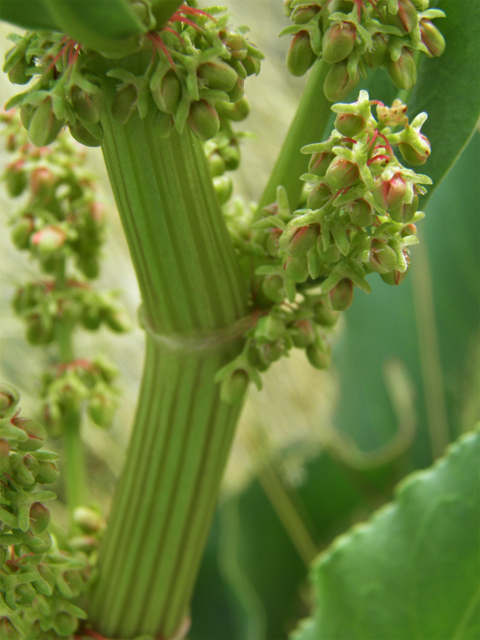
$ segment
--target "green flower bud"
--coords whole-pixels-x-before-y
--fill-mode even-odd
[[[23,606],[31,604],[37,595],[35,590],[31,583],[25,583],[17,586],[15,590],[15,601],[17,605]],[[10,638],[10,635],[5,637]]]
[[[249,375],[243,370],[236,370],[221,382],[221,388],[220,395],[222,400],[227,403],[231,404],[239,402],[243,399],[249,384]]]
[[[422,43],[426,46],[431,56],[435,56],[437,57],[442,55],[446,46],[444,37],[435,25],[429,20],[422,18],[420,21],[420,30]]]
[[[241,157],[239,145],[237,141],[233,140],[226,147],[222,147],[219,151],[224,161],[226,170],[231,171],[236,170],[239,166]]]
[[[286,295],[284,287],[283,279],[278,275],[273,274],[266,277],[262,282],[262,289],[265,295],[271,300],[276,303],[281,303],[285,299]]]
[[[410,90],[416,84],[417,76],[417,71],[415,61],[412,52],[408,49],[404,47],[399,59],[396,62],[389,58],[387,62],[387,70],[395,87],[399,89]]]
[[[323,42],[322,57],[324,61],[330,64],[338,63],[348,58],[353,49],[356,38],[356,28],[354,24],[349,22],[340,22],[329,27],[324,36]]]
[[[0,636],[3,640],[4,637],[7,640],[24,640],[24,635],[20,633],[6,617],[2,617],[0,620]]]
[[[358,115],[343,113],[338,113],[334,125],[338,132],[344,136],[351,138],[355,137],[365,129],[366,125],[365,119]]]
[[[94,358],[93,364],[99,371],[103,379],[108,383],[113,382],[118,376],[118,369],[109,359],[101,355],[99,355]]]
[[[411,0],[398,0],[398,12],[395,14],[390,13],[387,6],[386,19],[388,23],[398,28],[407,33],[410,33],[418,25],[418,12]]]
[[[406,272],[401,272],[395,269],[388,273],[384,273],[380,274],[383,281],[388,284],[394,286],[401,284],[404,280],[408,272],[408,268]]]
[[[320,6],[314,4],[310,5],[301,5],[294,8],[291,18],[295,24],[305,24],[309,22],[317,15],[320,10]]]
[[[287,67],[291,74],[298,77],[303,76],[313,64],[317,57],[313,51],[310,42],[310,37],[308,32],[304,30],[295,35],[291,43],[287,53],[286,62]]]
[[[46,318],[42,315],[38,314],[33,314],[27,317],[26,341],[33,345],[43,345],[51,343],[54,337],[54,329],[53,324],[50,319]]]
[[[18,392],[14,388],[9,385],[2,383],[0,386],[0,418],[7,417],[13,413],[19,401],[20,397]]]
[[[122,305],[111,303],[102,310],[102,316],[103,320],[109,327],[113,331],[117,333],[124,333],[131,330],[131,322],[127,312]]]
[[[235,103],[219,102],[216,105],[217,111],[220,116],[231,120],[237,122],[243,121],[250,114],[250,104],[247,98],[243,97]]]
[[[39,502],[34,502],[30,508],[29,516],[30,520],[30,528],[34,535],[38,535],[47,529],[50,521],[50,512],[43,504]]]
[[[35,451],[42,447],[46,438],[46,432],[43,426],[37,422],[28,418],[18,417],[11,420],[13,425],[25,431],[28,436],[28,439],[18,443],[17,447],[19,451]]]
[[[89,279],[95,279],[99,274],[100,269],[98,259],[95,255],[80,255],[77,260],[77,266],[80,271]]]
[[[29,137],[31,141],[35,146],[40,147],[46,146],[52,142],[65,124],[65,120],[58,120],[53,111],[52,102],[51,98],[46,98],[35,110],[31,118],[28,129]]]
[[[231,55],[233,59],[241,60],[245,59],[248,53],[247,43],[242,35],[238,34],[230,33],[224,42],[227,47],[230,51]]]
[[[339,281],[335,287],[329,291],[328,295],[331,308],[336,311],[345,311],[350,307],[353,301],[353,284],[351,280],[347,278],[344,278]]]
[[[130,84],[123,87],[117,91],[113,99],[111,107],[111,112],[114,118],[121,124],[125,124],[129,119],[137,107],[137,101],[138,99],[136,87]]]
[[[352,185],[359,178],[359,170],[358,165],[338,155],[330,164],[325,175],[326,180],[335,190],[343,189]]]
[[[97,330],[100,326],[102,318],[100,308],[92,305],[90,305],[83,308],[81,314],[81,321],[84,328],[88,330],[93,331]]]
[[[330,102],[338,102],[350,93],[358,83],[360,76],[358,69],[353,79],[349,77],[347,65],[347,61],[344,60],[333,65],[326,76],[324,84],[324,91],[325,95]]]
[[[238,79],[237,72],[227,63],[222,60],[213,60],[200,65],[197,70],[198,77],[202,79],[209,88],[228,92],[233,89]]]
[[[161,139],[165,139],[169,137],[172,130],[174,126],[174,121],[172,116],[168,113],[162,111],[158,111],[155,116],[154,121],[153,129],[156,136]]]
[[[317,251],[322,260],[327,263],[332,264],[336,263],[341,259],[341,254],[336,244],[334,243],[329,246],[325,251],[323,244],[322,236],[320,235],[317,241]]]
[[[39,463],[39,468],[35,478],[36,482],[43,484],[50,484],[54,482],[59,476],[59,472],[56,466],[53,462],[41,461]]]
[[[417,234],[417,229],[415,224],[409,223],[411,224],[408,224],[403,228],[401,233],[402,237],[406,237],[412,235],[416,236]]]
[[[55,616],[53,623],[53,627],[58,634],[63,637],[69,637],[74,634],[78,627],[78,619],[74,616],[66,611],[62,611]]]
[[[210,174],[213,177],[221,176],[225,171],[225,163],[221,155],[216,151],[209,155],[208,159]]]
[[[431,146],[427,138],[423,135],[417,132],[413,133],[411,128],[404,129],[404,140],[398,145],[403,158],[411,165],[416,166],[424,164],[430,156],[431,150]]]
[[[321,297],[314,305],[312,309],[314,316],[314,320],[317,324],[328,327],[334,326],[338,322],[339,313],[333,310],[328,307],[325,299]]]
[[[316,338],[316,334],[314,328],[309,320],[302,320],[294,323],[290,330],[290,334],[292,338],[294,346],[298,348],[304,348],[314,343]]]
[[[258,58],[251,56],[247,56],[242,62],[246,72],[247,76],[258,75],[261,69],[261,62]]]
[[[290,239],[288,243],[284,248],[286,255],[294,257],[300,257],[305,256],[310,249],[314,247],[319,233],[318,225],[309,225],[307,226],[296,228],[294,235]]]
[[[201,100],[192,102],[189,113],[188,120],[189,125],[192,131],[199,139],[204,141],[213,138],[218,132],[220,125],[219,119],[215,108],[205,100]]]
[[[390,209],[389,213],[392,220],[398,223],[407,223],[411,221],[415,215],[417,211],[418,207],[418,196],[414,196],[412,203],[402,203],[399,207]]]
[[[218,177],[213,178],[213,185],[220,205],[224,204],[229,200],[232,195],[233,191],[233,184],[231,179],[227,175],[217,176]]]
[[[35,107],[30,104],[25,104],[20,106],[20,118],[23,125],[26,130],[28,130],[31,120],[35,111]]]
[[[317,183],[311,191],[308,197],[307,201],[307,205],[310,209],[315,210],[319,209],[326,205],[332,198],[332,192],[330,188],[327,184],[322,182],[323,183]]]
[[[288,257],[284,263],[284,267],[287,274],[290,278],[299,283],[304,282],[308,279],[309,275],[308,264],[306,255],[301,257]]]
[[[95,135],[84,126],[80,120],[76,120],[73,124],[69,124],[69,131],[73,138],[79,143],[89,147],[98,147],[102,145],[103,131],[100,124],[96,125],[96,131],[99,135]]]
[[[283,0],[283,4],[282,4],[284,15],[285,13],[286,17],[290,17],[292,13],[292,1],[294,0]]]
[[[372,270],[378,273],[383,274],[389,273],[396,267],[397,261],[397,257],[394,249],[387,244],[377,241],[373,241],[370,253],[370,261],[368,265]]]
[[[74,521],[81,529],[84,533],[96,533],[100,531],[104,528],[104,521],[101,515],[92,509],[85,507],[78,507],[74,509],[73,518]]]
[[[56,252],[63,246],[66,240],[66,233],[61,229],[52,225],[47,225],[42,229],[33,234],[31,238],[31,245],[36,248],[38,254],[42,257],[47,258]]]
[[[57,179],[51,171],[46,167],[39,166],[33,170],[30,175],[30,187],[34,195],[38,196],[40,198],[47,198],[51,196],[56,185]]]
[[[21,217],[16,223],[12,229],[11,236],[12,241],[17,248],[21,250],[27,249],[30,245],[30,241],[34,228],[33,216],[26,214]]]
[[[30,65],[25,58],[20,58],[8,72],[8,78],[12,84],[16,84],[23,85],[28,83],[32,79],[32,75],[27,75],[26,72],[29,69]]]
[[[277,341],[285,335],[286,329],[284,322],[279,318],[270,314],[260,318],[257,324],[255,334],[257,338],[264,338],[270,342]]]
[[[26,173],[24,169],[24,160],[18,160],[6,166],[4,177],[8,194],[11,198],[16,197],[22,194],[27,186],[28,181]]]
[[[279,241],[282,234],[282,229],[275,228],[270,231],[267,237],[266,244],[266,248],[269,254],[274,257],[278,256],[279,250]]]
[[[114,414],[116,408],[116,404],[112,397],[104,393],[95,393],[90,400],[88,407],[88,412],[90,417],[95,424],[100,427],[108,427],[112,422]]]
[[[174,115],[176,112],[182,96],[182,85],[179,79],[173,70],[169,70],[166,74],[157,90],[152,91],[152,97],[158,109],[164,112]]]
[[[77,117],[83,122],[90,124],[95,124],[99,122],[101,110],[101,104],[103,101],[103,95],[100,90],[93,97],[77,86],[72,87],[70,98]]]
[[[328,168],[335,156],[332,152],[320,152],[312,154],[308,168],[309,172],[321,177],[324,176]]]
[[[317,334],[315,343],[306,347],[306,355],[311,365],[318,369],[323,370],[328,368],[331,363],[331,347],[329,343]]]
[[[231,103],[235,103],[241,100],[244,96],[244,81],[242,78],[238,77],[236,82],[233,88],[228,93]]]
[[[375,177],[373,194],[376,202],[387,211],[397,208],[402,204],[406,193],[406,182],[400,173],[396,173],[389,179],[384,179],[380,176]]]
[[[372,49],[364,54],[363,58],[368,66],[373,69],[380,67],[384,63],[388,49],[388,41],[385,35],[381,33],[375,33],[372,37],[373,45]]]
[[[347,208],[352,222],[355,226],[362,227],[367,227],[371,225],[373,221],[373,208],[366,200],[362,199],[358,199],[349,204]]]

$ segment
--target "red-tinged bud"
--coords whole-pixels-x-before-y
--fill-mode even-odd
[[[30,175],[30,187],[34,195],[40,197],[48,197],[52,192],[56,182],[56,176],[46,167],[39,166],[33,170]]]
[[[403,228],[401,233],[402,237],[405,237],[413,235],[416,236],[417,234],[417,229],[415,224],[411,223],[409,224],[408,224]]]
[[[248,387],[249,381],[249,375],[243,370],[236,370],[221,382],[221,389],[220,394],[222,401],[231,404],[239,402],[243,399]]]
[[[247,44],[244,37],[239,34],[229,34],[224,42],[227,47],[230,51],[231,55],[233,59],[241,60],[245,59],[248,53]]]
[[[31,245],[35,247],[40,256],[47,258],[60,249],[64,244],[66,240],[66,233],[61,229],[52,225],[47,225],[42,229],[34,233],[31,238]]]
[[[26,340],[33,345],[43,345],[51,343],[54,337],[54,330],[53,323],[42,315],[38,314],[33,314],[27,317]]]
[[[324,61],[330,64],[334,64],[343,61],[349,56],[353,49],[356,38],[356,28],[354,24],[349,22],[340,22],[329,27],[324,36],[323,42],[322,57]]]
[[[383,281],[388,284],[393,286],[401,284],[404,280],[408,272],[409,271],[401,272],[395,269],[393,271],[384,274],[380,274]]]
[[[280,303],[286,298],[286,293],[284,287],[283,279],[278,275],[272,274],[264,279],[262,283],[262,289],[264,294],[271,300],[276,303]]]
[[[386,16],[387,22],[407,33],[410,33],[418,25],[418,12],[411,0],[398,0],[398,12],[395,14],[390,13],[387,7]]]
[[[198,77],[202,79],[209,88],[228,92],[228,91],[232,90],[237,81],[238,77],[236,71],[227,63],[222,60],[213,60],[200,65],[197,70]]]
[[[410,90],[416,84],[417,76],[417,72],[415,60],[411,51],[404,47],[399,59],[396,62],[389,58],[387,61],[387,70],[395,87],[399,89]]]
[[[260,74],[261,66],[261,62],[258,58],[251,56],[247,56],[242,62],[246,72],[247,76],[256,75]]]
[[[43,426],[37,422],[28,418],[18,417],[11,420],[13,425],[25,431],[28,435],[28,439],[18,443],[17,447],[21,451],[35,451],[42,447],[46,438],[46,432]]]
[[[291,238],[288,244],[284,249],[286,255],[293,257],[300,257],[305,256],[310,249],[315,246],[319,231],[318,225],[315,224],[297,228],[294,234]]]
[[[12,229],[11,236],[12,241],[18,249],[22,250],[27,249],[30,245],[30,239],[34,229],[33,217],[27,213],[18,220]]]
[[[306,347],[306,355],[311,365],[318,369],[323,370],[328,368],[331,363],[331,346],[326,340],[317,334],[315,343]]]
[[[291,18],[295,24],[306,24],[316,16],[320,10],[320,6],[316,4],[310,5],[303,5],[295,7],[291,16]]]
[[[74,86],[71,91],[71,101],[77,117],[83,122],[94,124],[98,123],[100,119],[101,109],[101,103],[104,95],[99,90],[97,93],[99,97],[93,97],[77,86]]]
[[[36,502],[31,505],[29,516],[30,518],[30,528],[34,535],[38,535],[47,529],[50,521],[50,512],[41,502]]]
[[[334,153],[328,152],[317,152],[319,153],[314,153],[311,157],[308,168],[309,172],[321,177],[324,176],[330,164],[335,157]]]
[[[50,484],[54,482],[59,476],[59,472],[54,462],[40,461],[38,470],[35,479],[37,483],[44,484]]]
[[[102,145],[103,131],[100,124],[95,125],[95,135],[84,126],[80,120],[76,120],[73,124],[69,124],[69,129],[70,133],[75,140],[81,144],[88,147],[98,147]]]
[[[95,424],[100,427],[108,427],[112,422],[116,406],[115,400],[109,396],[102,393],[97,393],[92,396],[88,406],[88,412],[90,417]]]
[[[314,320],[317,324],[328,327],[334,326],[338,322],[339,313],[333,310],[328,307],[325,299],[319,299],[314,305],[312,310],[314,315]]]
[[[385,61],[388,49],[388,41],[385,34],[377,33],[372,36],[373,45],[372,49],[364,54],[364,59],[368,66],[373,69],[380,67]]]
[[[398,146],[405,161],[414,166],[418,166],[425,163],[429,157],[431,152],[431,146],[429,141],[424,135],[420,134],[414,137],[410,135],[408,135],[408,130],[405,130],[407,133],[405,137],[406,139],[404,142],[400,142]]]
[[[344,136],[352,138],[361,133],[366,128],[366,122],[364,118],[358,115],[343,113],[338,113],[334,125],[338,132]]]
[[[304,348],[314,343],[316,338],[316,334],[314,328],[309,320],[302,320],[294,323],[294,324],[290,331],[294,346],[298,348]]]
[[[241,100],[244,96],[245,91],[244,88],[244,81],[242,78],[238,77],[233,89],[227,92],[229,96],[231,103],[235,103]]]
[[[299,283],[304,282],[308,279],[309,275],[308,264],[306,255],[301,257],[288,257],[283,265],[288,276],[296,282]]]
[[[28,129],[29,137],[32,143],[38,147],[42,147],[51,143],[56,137],[64,125],[66,121],[57,119],[53,111],[52,100],[48,97],[35,110],[31,118]]]
[[[359,176],[359,170],[358,165],[338,155],[331,163],[325,175],[326,182],[336,190],[343,189],[353,185]]]
[[[165,139],[169,137],[171,132],[174,127],[174,121],[172,116],[168,113],[162,111],[158,111],[155,116],[153,130],[156,136],[161,139]]]
[[[10,448],[9,444],[6,440],[0,439],[0,475],[8,472],[10,466],[9,459]],[[0,561],[0,566],[2,564]]]
[[[421,39],[423,43],[427,48],[431,55],[437,57],[443,54],[446,45],[444,37],[434,24],[429,20],[422,18],[420,21],[420,27]]]
[[[348,211],[353,224],[359,227],[367,227],[371,225],[373,221],[373,208],[365,199],[359,199],[354,201],[348,205]]]
[[[300,31],[293,39],[287,52],[286,63],[288,69],[292,75],[299,77],[304,75],[312,65],[316,58],[311,46],[309,33],[306,31]]]
[[[282,234],[282,229],[275,228],[270,231],[267,237],[266,244],[266,248],[268,252],[271,256],[278,256],[279,250],[279,241]]]
[[[411,221],[415,215],[417,211],[418,207],[418,196],[414,196],[412,203],[402,203],[399,207],[390,209],[389,213],[392,220],[398,223],[407,223]]]
[[[19,401],[20,397],[17,391],[12,387],[8,385],[2,383],[0,386],[0,418],[6,417],[12,413],[17,405]]]
[[[215,108],[205,100],[201,100],[192,102],[189,113],[188,120],[189,125],[192,131],[200,140],[205,141],[214,137],[218,132],[220,126],[220,122]]]
[[[326,77],[324,84],[324,91],[325,95],[329,101],[334,103],[340,101],[352,91],[358,83],[360,76],[358,69],[353,79],[348,75],[347,61],[345,60],[332,65]]]
[[[53,621],[53,628],[60,636],[65,637],[70,637],[74,634],[78,627],[78,621],[77,617],[66,611],[62,611],[56,615]]]
[[[244,97],[234,103],[222,102],[218,102],[216,106],[218,113],[221,117],[227,118],[233,121],[238,122],[245,120],[250,112],[250,104],[247,98]]]
[[[92,533],[96,533],[100,531],[104,528],[104,521],[101,515],[92,509],[85,507],[78,507],[74,509],[73,518],[74,522],[80,527],[83,532],[88,534]]]
[[[311,191],[308,197],[307,201],[307,205],[310,209],[315,210],[319,209],[326,205],[332,198],[332,192],[330,188],[327,184],[322,182],[323,183],[317,183]]]
[[[26,187],[28,182],[26,173],[24,169],[24,160],[17,160],[17,161],[8,165],[5,170],[4,177],[6,184],[7,191],[10,197],[16,197],[22,194]]]
[[[400,173],[396,173],[389,179],[384,179],[379,175],[375,180],[373,194],[377,203],[386,210],[398,208],[403,202],[406,192],[406,182]]]
[[[233,184],[231,179],[227,175],[218,176],[213,179],[213,185],[220,205],[225,204],[229,200],[233,193]]]
[[[126,85],[117,91],[112,101],[111,110],[112,116],[121,124],[125,124],[129,119],[137,107],[138,96],[136,88],[132,85]]]
[[[394,249],[387,244],[373,240],[370,253],[370,261],[368,266],[374,271],[381,274],[389,273],[395,269],[397,262],[397,257]]]
[[[334,288],[329,291],[328,295],[331,308],[336,311],[345,311],[350,307],[353,301],[353,284],[351,280],[347,278],[341,279]]]
[[[180,81],[174,71],[170,70],[165,76],[157,90],[152,92],[152,96],[158,109],[162,111],[174,115],[176,112],[182,96],[182,86]]]

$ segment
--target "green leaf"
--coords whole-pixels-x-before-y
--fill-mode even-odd
[[[354,527],[345,535],[340,537],[317,561],[311,576],[317,590],[315,620],[292,636],[296,640],[405,640],[437,640],[445,638],[456,640],[475,640],[480,634],[480,591],[478,581],[480,566],[480,548],[478,535],[480,524],[480,485],[478,481],[478,464],[480,453],[480,435],[478,431],[466,435],[449,448],[447,455],[427,471],[411,474],[399,487],[394,502],[378,511],[368,523]]]
[[[0,0],[0,19],[25,29],[32,30],[49,30],[54,31],[59,30],[57,23],[42,0],[24,0],[20,2],[19,0]]]

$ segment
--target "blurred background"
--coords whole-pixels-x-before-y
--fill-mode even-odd
[[[450,441],[473,427],[480,417],[479,215],[480,135],[477,131],[462,156],[429,202],[426,219],[420,223],[421,244],[412,248],[412,269],[401,287],[389,287],[373,274],[371,296],[358,291],[338,330],[332,370],[323,373],[312,369],[301,352],[273,366],[265,376],[265,390],[260,394],[251,387],[240,422],[193,601],[191,640],[282,640],[310,610],[311,594],[307,578],[308,563],[335,537],[390,499],[394,485],[407,473],[430,465]],[[285,71],[284,60],[290,38],[277,38],[286,23],[280,0],[228,1],[237,25],[249,24],[252,40],[266,55],[261,74],[246,84],[253,111],[243,127],[254,134],[244,140],[242,168],[235,175],[236,193],[248,200],[259,198],[294,112],[305,78],[293,78]],[[80,332],[74,349],[86,359],[104,351],[119,367],[122,396],[113,427],[106,432],[85,421],[84,437],[87,450],[92,499],[106,512],[125,456],[142,371],[144,336],[138,325],[128,336],[115,336],[103,329],[92,333]],[[12,203],[0,187],[0,315],[0,379],[20,389],[24,416],[37,416],[39,378],[52,357],[44,347],[32,347],[25,342],[23,326],[10,309],[15,286],[36,275],[33,265],[11,245],[7,223]],[[141,300],[99,149],[88,150],[88,166],[99,176],[101,197],[108,210],[109,230],[98,288],[122,288],[122,298],[134,320]],[[64,522],[63,487],[59,483],[54,515]],[[2,105],[15,91],[2,74],[0,88]],[[1,25],[1,57],[11,47],[5,36],[12,30]],[[8,156],[1,148],[0,163],[4,166]]]

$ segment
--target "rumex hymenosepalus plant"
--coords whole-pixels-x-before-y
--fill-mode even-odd
[[[140,320],[146,334],[145,366],[131,442],[98,554],[63,560],[62,570],[75,572],[75,588],[58,572],[38,515],[24,508],[51,498],[51,492],[33,493],[43,477],[36,466],[54,461],[27,447],[32,435],[14,412],[18,398],[7,386],[2,393],[2,534],[3,564],[0,570],[0,617],[6,637],[185,638],[188,633],[191,596],[243,398],[250,381],[261,387],[261,373],[294,347],[304,349],[313,367],[329,367],[333,331],[339,314],[352,306],[354,286],[369,293],[375,272],[389,285],[401,284],[410,266],[410,247],[417,242],[416,226],[431,192],[451,166],[476,127],[480,106],[476,76],[478,8],[473,1],[459,4],[445,0],[432,9],[427,0],[287,0],[283,8],[294,24],[283,31],[293,34],[286,65],[295,76],[312,70],[273,170],[257,205],[231,199],[233,188],[228,172],[238,168],[240,133],[233,127],[250,113],[244,82],[259,73],[263,55],[249,39],[247,27],[232,28],[224,9],[170,0],[38,0],[21,3],[3,0],[2,18],[29,31],[14,37],[4,68],[13,83],[29,86],[6,104],[7,143],[17,108],[29,141],[18,149],[25,155],[9,164],[3,176],[12,196],[20,195],[29,179],[33,197],[13,220],[14,242],[37,257],[51,280],[35,282],[16,295],[15,307],[28,322],[28,337],[35,342],[58,341],[60,366],[45,378],[45,420],[68,435],[85,399],[94,420],[105,425],[113,409],[112,369],[101,361],[85,364],[71,355],[70,337],[75,322],[93,330],[103,321],[116,331],[125,329],[118,303],[110,294],[96,294],[85,281],[95,277],[100,228],[88,177],[76,192],[70,179],[70,163],[57,160],[70,143],[51,153],[48,149],[66,126],[76,142],[101,147],[142,296]],[[463,546],[469,567],[463,575],[469,593],[478,546],[469,535],[476,528],[473,502],[461,503],[466,490],[474,492],[478,436],[465,437],[433,470],[405,482],[393,506],[331,550],[314,570],[319,602],[315,616],[297,632],[298,639],[396,637],[388,627],[398,616],[356,615],[366,607],[359,596],[382,582],[372,566],[360,567],[378,533],[392,559],[411,548],[415,523],[427,505],[449,500],[462,515]],[[454,606],[445,607],[439,622],[417,617],[402,638],[469,637],[476,600],[462,616]],[[83,511],[78,519],[84,532],[99,534],[98,513]],[[367,591],[347,583],[365,571]],[[36,158],[52,163],[37,176],[33,181]],[[89,500],[71,491],[72,508]],[[65,269],[73,256],[78,274],[70,276]],[[440,537],[436,552],[443,554],[449,539]],[[449,515],[442,511],[432,528],[442,526]],[[471,99],[467,107],[458,104],[467,88]],[[40,616],[22,614],[26,604]],[[456,563],[450,562],[444,570],[449,578]]]

